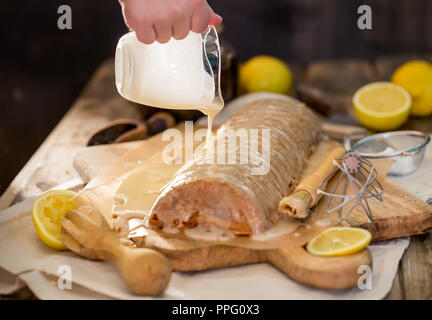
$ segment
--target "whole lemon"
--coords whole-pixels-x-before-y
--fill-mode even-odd
[[[425,61],[415,60],[406,63],[399,67],[394,73],[392,77],[392,82],[405,88],[410,94],[412,98],[411,114],[415,116],[427,116],[432,114],[432,65]]]
[[[240,67],[239,78],[239,84],[241,92],[249,92],[264,91],[284,94],[288,94],[292,87],[292,83],[293,79],[291,71],[286,63],[279,59],[271,56],[263,55],[259,55],[250,59]]]

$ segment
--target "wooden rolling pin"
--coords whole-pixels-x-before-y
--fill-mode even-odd
[[[337,158],[341,158],[345,153],[345,149],[341,147],[338,147],[329,152],[329,153],[315,172],[309,175],[301,181],[292,194],[285,197],[280,201],[279,206],[282,213],[297,218],[306,218],[309,213],[309,209],[318,203],[320,196],[317,192],[317,189],[324,180],[335,171],[335,167],[333,160]]]
[[[70,250],[79,255],[88,259],[97,260],[109,260],[115,263],[127,285],[133,293],[140,295],[145,295],[152,296],[159,295],[164,292],[171,278],[171,263],[164,255],[154,250],[145,248],[136,248],[128,247],[121,243],[117,233],[111,230],[107,222],[103,216],[92,208],[88,207],[70,211],[62,219],[62,239],[64,243]]]

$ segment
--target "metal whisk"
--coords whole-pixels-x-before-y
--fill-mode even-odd
[[[326,210],[329,213],[338,211],[338,221],[339,223],[346,219],[356,206],[359,203],[369,220],[373,221],[372,213],[367,199],[374,198],[383,202],[382,195],[384,191],[381,184],[378,180],[378,175],[376,170],[372,163],[355,152],[349,152],[339,159],[334,159],[334,163],[337,168],[335,172],[324,180],[320,185],[317,192],[321,194],[329,196],[329,199]],[[327,192],[321,188],[327,185],[328,181],[339,171],[339,176],[332,192]],[[353,192],[353,194],[347,195],[348,186]],[[339,203],[335,198],[340,199]],[[346,206],[351,202],[350,206]]]

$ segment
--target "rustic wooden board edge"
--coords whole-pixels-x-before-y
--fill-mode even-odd
[[[350,255],[335,257],[321,257],[315,256],[309,253],[302,247],[293,247],[282,249],[253,249],[220,245],[214,245],[191,249],[192,250],[178,250],[162,249],[154,245],[146,247],[163,253],[171,262],[174,271],[189,272],[196,272],[250,264],[263,263],[268,263],[276,268],[291,279],[300,283],[314,288],[323,289],[344,289],[352,287],[356,285],[359,278],[358,269],[360,266],[365,265],[372,267],[372,257],[370,251],[366,249]]]
[[[36,169],[42,162],[44,157],[54,145],[60,136],[62,129],[69,120],[74,117],[78,108],[80,108],[80,97],[86,93],[88,93],[98,79],[102,77],[112,63],[112,58],[103,62],[92,76],[75,103],[73,105],[65,114],[59,122],[20,171],[0,197],[0,211],[10,206],[21,191],[28,183]]]
[[[112,58],[102,62],[80,94],[78,98],[24,166],[0,197],[0,210],[7,208],[12,204],[38,194],[80,176],[73,168],[71,153],[75,150],[84,146],[96,128],[118,118],[137,118],[141,115],[137,107],[127,102],[116,93],[114,82],[114,62]],[[57,160],[59,164],[58,168],[54,167]]]
[[[364,224],[357,227],[363,228],[369,230],[372,234],[373,242],[375,242],[420,235],[428,233],[432,228],[432,214],[426,212],[421,214],[417,214],[414,218],[405,216],[391,219],[391,223],[388,222],[389,219],[378,219]],[[397,224],[400,231],[396,236],[393,226]],[[381,235],[377,236],[379,230],[380,234]]]

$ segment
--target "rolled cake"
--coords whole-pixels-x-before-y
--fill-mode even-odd
[[[153,206],[149,218],[149,224],[156,227],[181,229],[194,228],[199,225],[219,228],[230,231],[236,235],[248,235],[262,233],[277,223],[282,216],[278,209],[279,201],[294,190],[311,154],[321,138],[321,125],[319,119],[303,103],[291,98],[285,99],[269,99],[256,101],[242,108],[225,124],[221,127],[213,138],[213,153],[203,153],[182,167],[161,194]],[[231,164],[205,163],[218,150],[218,146],[225,141],[225,137],[241,129],[251,132],[252,128],[263,134],[254,135],[250,134],[248,139],[240,143],[248,143],[249,147],[258,145],[258,159],[244,163],[239,162],[242,145],[226,152],[236,152],[236,162]],[[268,171],[261,174],[252,174],[254,168],[262,167],[267,164]],[[269,154],[265,155],[263,143],[270,143]],[[264,129],[269,129],[269,136],[263,135]]]

